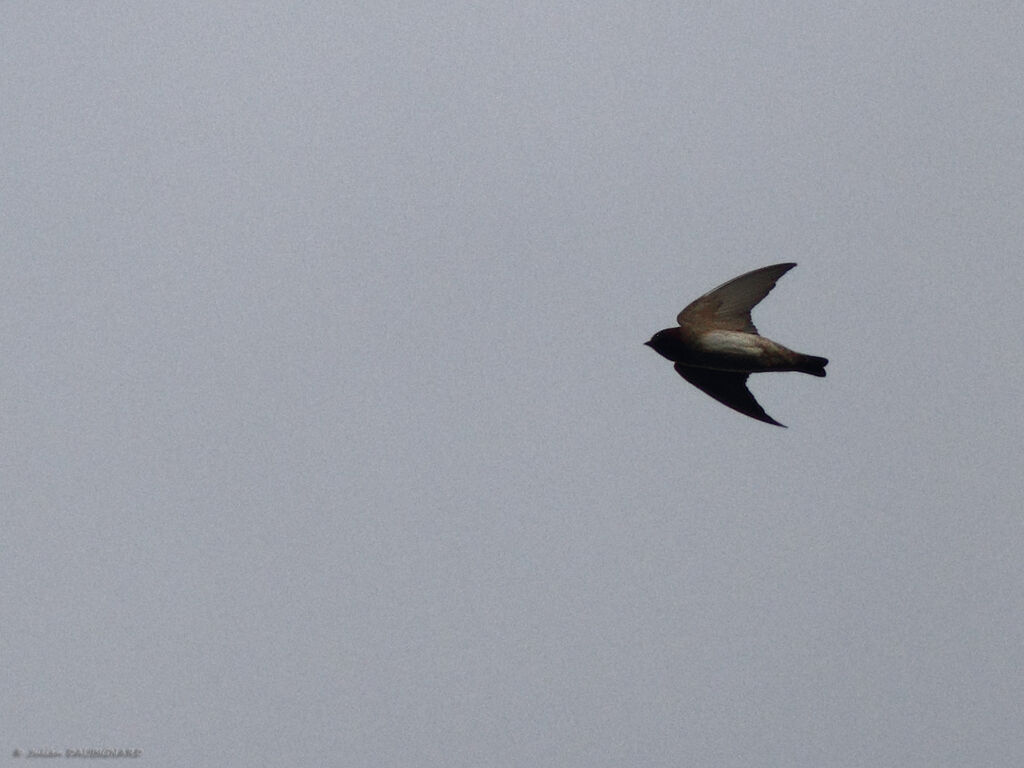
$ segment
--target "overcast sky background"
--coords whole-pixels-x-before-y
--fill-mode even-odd
[[[2,496],[0,750],[138,747],[149,765],[540,766],[1004,766],[1024,756],[1024,309],[1024,11],[1018,3],[628,2],[372,3],[5,2],[0,8],[0,264],[0,492]],[[753,376],[750,388],[784,430],[738,415],[686,384],[643,342],[697,296],[739,273],[784,260],[800,263],[753,314],[760,331],[792,348],[832,359],[827,379],[787,373]]]

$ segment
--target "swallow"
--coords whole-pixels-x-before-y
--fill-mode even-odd
[[[798,353],[760,335],[751,319],[751,311],[772,289],[779,278],[797,264],[783,263],[757,269],[730,280],[702,296],[683,309],[677,316],[678,327],[660,330],[645,344],[674,363],[676,372],[684,379],[724,405],[757,420],[782,427],[786,426],[767,415],[745,384],[751,373],[778,371],[796,371],[820,377],[826,376],[827,358]]]

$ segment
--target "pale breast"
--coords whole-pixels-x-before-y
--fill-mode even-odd
[[[700,335],[693,361],[695,365],[723,370],[744,371],[749,372],[771,370],[784,363],[785,348],[761,336],[737,331],[713,330]]]
[[[757,356],[763,353],[766,340],[759,336],[743,332],[719,330],[705,332],[700,338],[700,345],[703,351],[710,354],[718,354],[744,356]]]

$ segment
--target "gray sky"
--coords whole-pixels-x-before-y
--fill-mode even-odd
[[[0,754],[37,748],[141,748],[146,765],[543,766],[1010,766],[1024,754],[1024,384],[1024,266],[1024,12],[1017,3],[376,3],[5,3],[1,6],[0,411],[2,492]],[[832,360],[826,380],[788,373],[752,377],[752,391],[786,431],[735,414],[688,385],[642,343],[699,294],[750,268],[799,261],[753,316],[765,336]]]

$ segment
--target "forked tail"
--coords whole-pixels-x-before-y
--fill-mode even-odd
[[[802,355],[799,361],[799,371],[812,375],[820,377],[826,377],[825,366],[830,362],[826,358],[809,355]]]

